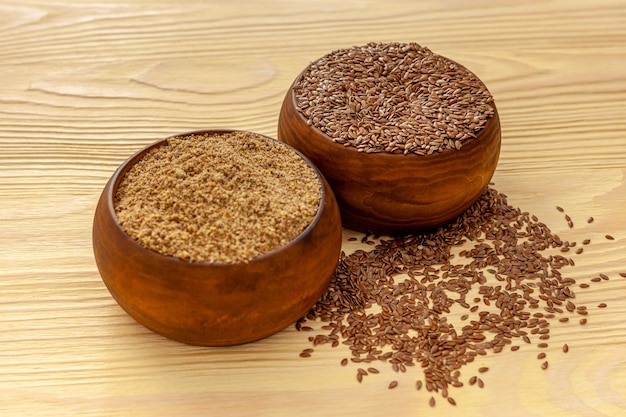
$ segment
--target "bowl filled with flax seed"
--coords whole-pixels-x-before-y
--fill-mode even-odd
[[[204,130],[172,136],[148,146],[126,160],[115,172],[106,185],[97,204],[93,226],[93,246],[96,263],[102,278],[113,297],[131,317],[153,331],[169,338],[193,345],[216,346],[235,345],[254,341],[274,334],[295,322],[309,310],[326,290],[339,258],[341,247],[341,226],[339,210],[332,191],[323,176],[308,159],[288,145],[256,133],[233,130]]]
[[[352,229],[377,233],[402,234],[436,228],[453,220],[466,210],[485,190],[495,171],[500,152],[501,136],[499,116],[492,96],[480,79],[465,67],[415,43],[370,43],[366,45],[336,50],[309,64],[297,77],[287,92],[279,116],[278,139],[298,149],[316,165],[331,185],[339,205],[343,226]]]

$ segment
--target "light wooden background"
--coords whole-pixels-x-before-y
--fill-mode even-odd
[[[621,0],[605,1],[320,0],[141,1],[137,0],[85,1],[0,0],[0,416],[383,416],[500,416],[626,416],[626,281],[617,274],[626,270],[626,3]],[[138,149],[164,136],[202,128],[238,128],[274,136],[281,99],[294,78],[309,62],[334,49],[371,41],[415,41],[468,66],[486,83],[497,101],[503,128],[503,145],[494,187],[508,195],[511,203],[539,216],[566,240],[594,240],[567,274],[582,281],[603,272],[612,280],[578,293],[579,302],[590,306],[589,325],[555,326],[552,333],[549,370],[542,372],[533,349],[490,355],[478,364],[491,367],[484,390],[469,387],[454,391],[457,408],[441,403],[431,410],[427,395],[403,380],[396,390],[386,388],[393,374],[388,371],[357,385],[354,367],[339,367],[343,349],[318,349],[311,359],[298,358],[308,336],[291,328],[258,343],[232,348],[201,348],[182,345],[153,334],[131,320],[111,298],[97,273],[91,250],[91,221],[100,190],[118,165]],[[570,230],[555,206],[563,206],[577,225]],[[558,352],[565,341],[572,348],[567,355]],[[611,242],[602,238],[608,232],[617,238]],[[594,308],[600,301],[609,304],[607,309]]]

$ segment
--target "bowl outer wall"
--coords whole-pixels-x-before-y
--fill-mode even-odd
[[[308,125],[304,116],[297,111],[294,87],[302,75],[301,73],[287,92],[281,108],[278,126],[278,139],[290,145],[304,154],[316,165],[331,185],[340,208],[343,226],[354,230],[393,234],[404,234],[432,229],[450,222],[464,212],[484,191],[495,171],[500,154],[501,136],[499,116],[494,104],[494,114],[476,138],[466,140],[460,150],[446,150],[426,156],[411,154],[369,153],[359,152],[353,147],[335,143],[325,134],[315,127]]]
[[[93,228],[93,245],[96,262],[103,280],[113,297],[126,312],[137,321],[155,332],[175,340],[194,345],[217,346],[241,344],[264,338],[283,329],[304,315],[325,292],[338,262],[341,246],[341,222],[336,200],[326,180],[320,175],[323,190],[320,208],[314,220],[301,235],[283,247],[245,263],[190,263],[146,249],[125,233],[117,221],[113,205],[114,192],[124,174],[147,151],[148,147],[127,160],[110,179],[100,197],[95,214]]]

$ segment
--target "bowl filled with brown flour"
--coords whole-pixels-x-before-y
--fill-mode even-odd
[[[172,339],[190,344],[212,346],[241,344],[263,338],[282,330],[305,314],[326,290],[339,258],[341,246],[341,222],[336,200],[326,180],[309,160],[291,147],[274,139],[251,132],[228,130],[207,130],[176,135],[154,143],[133,155],[118,168],[103,190],[96,209],[93,227],[93,245],[96,262],[103,280],[114,298],[131,317],[150,329]]]
[[[464,66],[414,43],[372,43],[333,51],[313,62],[299,74],[287,92],[281,109],[278,126],[278,139],[301,151],[318,167],[330,184],[338,201],[344,226],[355,230],[396,234],[432,229],[450,222],[466,210],[485,190],[495,170],[499,156],[501,139],[500,121],[492,96],[480,79]]]

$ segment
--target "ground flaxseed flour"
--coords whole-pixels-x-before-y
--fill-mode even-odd
[[[117,188],[114,200],[115,210],[122,229],[146,248],[190,262],[236,262],[247,261],[284,245],[299,235],[313,220],[319,207],[321,195],[321,183],[315,171],[295,152],[280,142],[250,132],[231,132],[219,134],[193,134],[168,139],[165,145],[152,148],[127,172]]]

